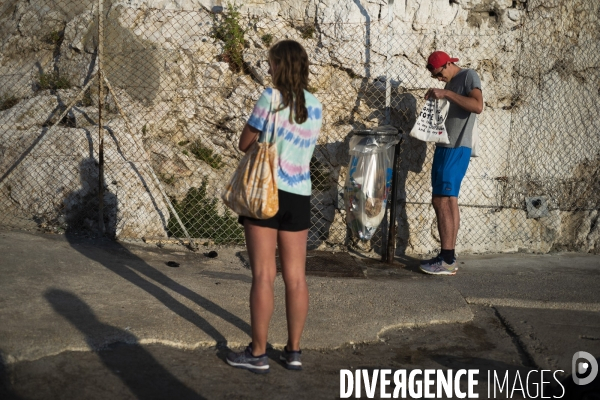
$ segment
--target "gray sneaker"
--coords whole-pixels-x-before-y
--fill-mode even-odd
[[[302,370],[301,355],[301,350],[295,351],[288,351],[285,346],[282,353],[280,356],[280,360],[284,362],[285,367],[290,370]]]
[[[232,366],[239,368],[243,368],[255,373],[260,374],[265,374],[269,372],[269,368],[268,357],[266,353],[262,355],[258,356],[252,356],[252,349],[251,344],[246,347],[244,351],[236,353],[237,352],[230,352],[227,356],[227,363]]]
[[[424,272],[428,274],[439,275],[455,275],[458,269],[456,260],[455,258],[452,264],[447,264],[440,255],[432,259],[428,260],[421,263],[420,269]]]

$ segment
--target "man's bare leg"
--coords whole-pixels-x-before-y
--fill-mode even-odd
[[[457,239],[457,235],[460,222],[460,216],[458,206],[457,197],[445,196],[435,196],[434,194],[432,202],[436,215],[441,244],[441,249],[451,250],[455,249]]]
[[[460,214],[458,204],[458,198],[456,197],[450,197],[450,207],[452,211],[452,215],[454,220],[453,228],[454,228],[453,236],[451,244],[452,244],[452,249],[456,249],[457,237],[460,225]]]

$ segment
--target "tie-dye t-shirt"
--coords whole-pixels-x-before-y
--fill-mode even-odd
[[[310,162],[317,141],[322,123],[322,105],[311,93],[305,90],[305,103],[308,113],[308,118],[303,124],[289,123],[290,106],[278,112],[277,131],[277,147],[279,158],[277,177],[278,189],[288,192],[301,195],[311,195]],[[271,100],[273,92],[273,88],[266,88],[256,104],[248,121],[249,125],[261,131],[260,142],[265,141],[265,130],[268,126],[267,122],[275,116],[271,112]],[[270,140],[272,136],[272,131],[267,134],[266,140]],[[273,105],[273,110],[278,109],[279,105]]]

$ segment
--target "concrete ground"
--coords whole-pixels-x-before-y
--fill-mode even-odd
[[[2,229],[0,243],[0,398],[87,398],[335,398],[340,396],[340,369],[352,369],[479,368],[483,378],[488,371],[528,372],[534,370],[563,370],[559,377],[570,383],[572,355],[579,350],[600,356],[600,256],[579,253],[478,255],[460,257],[460,270],[455,277],[429,276],[418,272],[417,261],[404,257],[391,267],[368,259],[355,259],[363,271],[363,278],[308,276],[311,306],[303,340],[305,370],[297,374],[286,370],[276,360],[286,340],[283,284],[279,275],[276,281],[276,307],[270,331],[271,374],[263,378],[228,366],[223,360],[228,350],[245,346],[250,340],[248,297],[251,279],[241,248],[206,248],[195,254],[177,246],[163,247],[117,243],[104,239],[91,239],[74,235],[46,235]],[[480,398],[486,398],[487,383],[480,381]],[[218,252],[216,259],[202,255],[212,249]],[[510,398],[519,398],[519,390]]]

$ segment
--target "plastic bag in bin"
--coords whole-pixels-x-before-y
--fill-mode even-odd
[[[385,216],[388,195],[391,189],[392,173],[394,150],[394,145],[400,141],[396,134],[378,134],[375,130],[369,135],[355,135],[350,140],[350,161],[344,189],[344,198],[347,223],[354,235],[362,240],[370,240]]]

